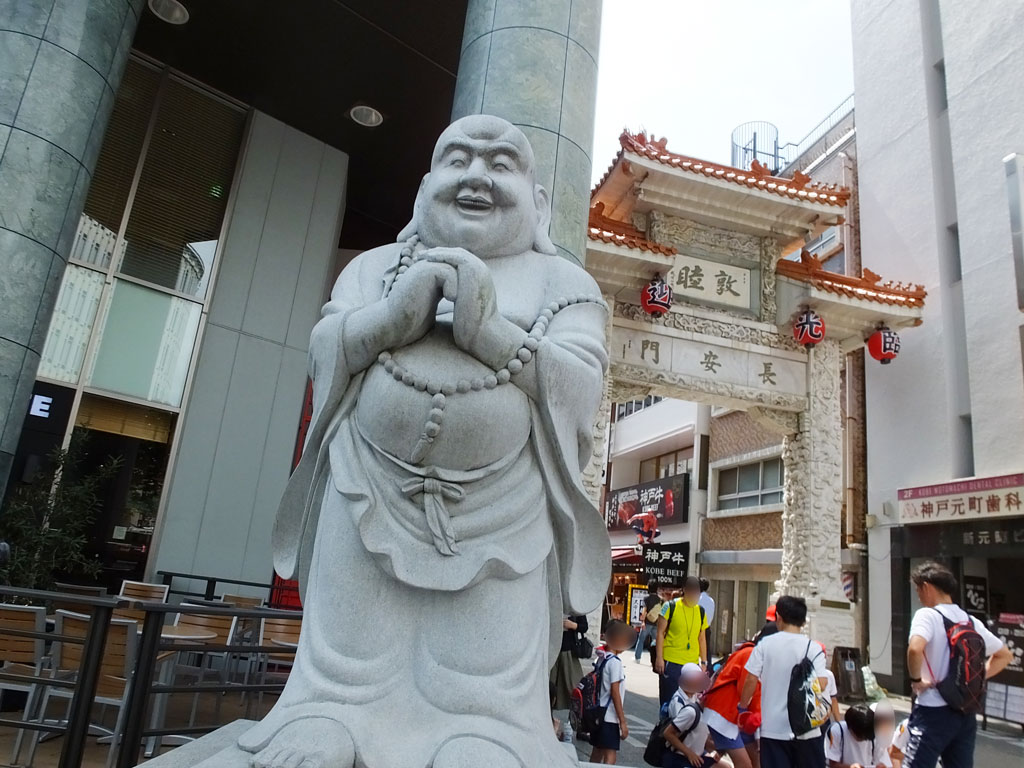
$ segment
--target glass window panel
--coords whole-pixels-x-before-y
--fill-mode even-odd
[[[104,283],[104,275],[92,270],[68,264],[63,277],[45,343],[37,376],[73,384],[78,382],[98,309]]]
[[[639,482],[642,483],[648,482],[657,479],[657,457],[640,462],[640,473]]]
[[[199,297],[205,294],[240,147],[245,118],[242,112],[171,78],[166,82],[126,230],[126,244],[119,271],[151,283]]]
[[[739,475],[738,488],[739,492],[748,492],[760,490],[760,462],[754,464],[746,465],[739,468]]]
[[[116,280],[109,310],[104,322],[89,383],[95,387],[173,406],[179,406],[200,319],[201,305],[124,281]]]
[[[718,487],[719,497],[736,493],[737,489],[737,475],[739,471],[735,468],[720,471],[719,476],[719,489]]]
[[[738,505],[738,499],[734,498],[730,499],[720,499],[718,507],[721,510],[737,509]]]
[[[774,492],[768,493],[761,495],[761,505],[778,504],[782,503],[783,495],[781,491]]]
[[[742,508],[755,507],[760,505],[760,497],[756,494],[748,496],[743,496],[739,498],[739,507]]]
[[[112,259],[117,232],[120,228],[127,200],[133,181],[161,77],[159,73],[136,61],[130,60],[126,67],[103,140],[84,206],[84,211],[70,256],[105,269]]]
[[[774,488],[781,487],[781,459],[774,459],[763,462],[763,479],[762,488]]]

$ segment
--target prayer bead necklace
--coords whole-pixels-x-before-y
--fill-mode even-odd
[[[510,382],[512,375],[520,373],[526,364],[531,362],[555,314],[569,306],[576,304],[593,303],[607,308],[607,303],[599,296],[581,294],[561,298],[547,305],[534,322],[523,344],[505,365],[491,374],[470,379],[460,379],[456,383],[442,382],[413,373],[398,363],[391,351],[384,351],[379,354],[377,361],[395,380],[409,387],[428,394],[432,397],[431,406],[426,423],[419,439],[411,454],[412,463],[420,463],[441,431],[441,427],[448,396],[495,388]],[[385,294],[386,298],[395,283],[417,260],[414,250],[419,241],[418,236],[414,235],[403,245],[396,274]]]

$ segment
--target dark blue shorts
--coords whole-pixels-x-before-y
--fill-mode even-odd
[[[730,739],[713,728],[709,728],[710,734],[713,740],[714,744],[716,750],[721,751],[732,749],[744,749],[745,743],[742,739],[742,730],[735,739]]]
[[[604,722],[599,730],[591,736],[590,742],[595,748],[604,749],[608,749],[618,751],[621,745],[620,734],[620,727],[618,723]]]

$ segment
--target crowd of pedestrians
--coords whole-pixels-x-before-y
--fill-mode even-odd
[[[653,669],[659,676],[661,720],[648,737],[645,762],[666,768],[706,768],[729,765],[742,768],[937,768],[971,768],[974,764],[975,734],[987,679],[1001,672],[1012,659],[1009,649],[983,624],[954,603],[958,583],[952,573],[939,563],[927,563],[913,570],[912,583],[922,606],[913,616],[908,641],[907,665],[914,697],[910,717],[899,724],[889,701],[855,704],[840,713],[835,678],[826,663],[826,648],[805,632],[808,610],[804,598],[785,594],[768,610],[765,624],[755,637],[738,645],[710,670],[709,626],[716,610],[705,583],[691,576],[679,595],[653,589],[645,604],[639,633],[621,621],[610,622],[593,671],[580,683],[574,700],[576,725],[593,746],[591,762],[614,765],[621,741],[630,734],[625,716],[625,672],[620,655],[635,644],[634,659],[640,661],[648,638],[654,638],[650,648]]]

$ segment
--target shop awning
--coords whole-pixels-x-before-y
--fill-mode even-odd
[[[640,556],[631,545],[630,547],[612,547],[611,551],[613,564],[623,564],[621,565],[631,564],[638,565],[642,563],[644,559]]]

